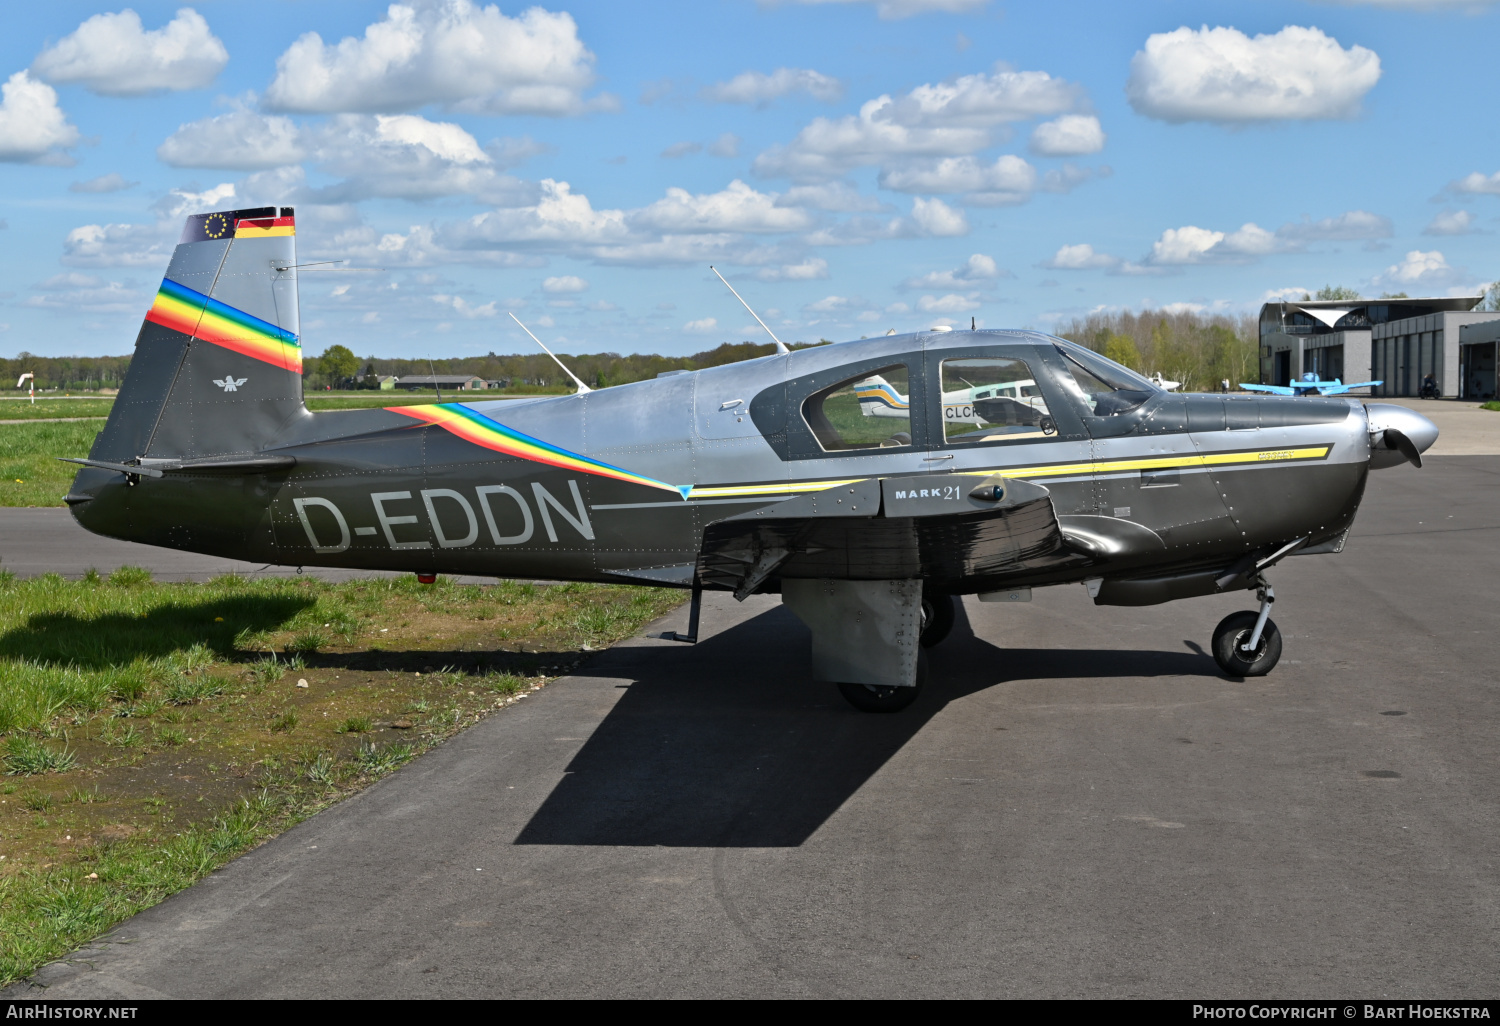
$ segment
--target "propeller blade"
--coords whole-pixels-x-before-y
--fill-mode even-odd
[[[1423,466],[1420,452],[1408,436],[1394,428],[1387,428],[1384,433],[1384,440],[1387,448],[1397,451],[1418,469]]]

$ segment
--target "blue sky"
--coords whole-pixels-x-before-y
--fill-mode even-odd
[[[762,335],[707,268],[715,263],[785,340],[847,339],[945,324],[1046,327],[1092,310],[1180,304],[1238,315],[1281,292],[1341,283],[1367,293],[1471,294],[1500,275],[1500,130],[1493,63],[1500,13],[1490,2],[1006,3],[999,0],[712,0],[487,7],[463,1],[399,4],[265,1],[257,3],[13,5],[0,47],[0,267],[0,351],[90,355],[128,353],[186,212],[274,203],[297,206],[299,259],[348,261],[301,277],[304,345],[311,354],[340,342],[362,355],[433,356],[529,350],[508,310],[565,351],[684,353]]]

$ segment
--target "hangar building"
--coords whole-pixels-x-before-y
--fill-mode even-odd
[[[1487,322],[1500,326],[1500,312],[1475,310],[1485,296],[1455,298],[1444,297],[1266,303],[1260,311],[1260,383],[1286,385],[1309,370],[1325,380],[1336,378],[1344,381],[1383,380],[1383,385],[1367,390],[1373,396],[1419,396],[1422,380],[1431,373],[1444,397],[1467,397],[1474,387],[1469,363],[1486,359],[1480,350],[1488,338],[1488,392],[1495,391],[1495,331],[1475,331]]]

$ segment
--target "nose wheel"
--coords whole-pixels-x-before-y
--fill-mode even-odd
[[[1277,664],[1282,652],[1282,639],[1279,629],[1268,616],[1274,600],[1274,591],[1262,577],[1259,582],[1258,594],[1261,604],[1259,611],[1240,611],[1225,617],[1215,629],[1212,644],[1213,657],[1224,672],[1232,677],[1250,677],[1266,675]]]

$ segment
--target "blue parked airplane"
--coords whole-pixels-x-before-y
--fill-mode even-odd
[[[1313,371],[1302,374],[1301,379],[1287,386],[1241,383],[1240,387],[1247,390],[1260,391],[1285,396],[1305,396],[1315,393],[1321,396],[1332,396],[1345,394],[1354,389],[1381,385],[1383,381],[1373,381],[1345,384],[1336,378],[1332,381],[1321,381]]]

